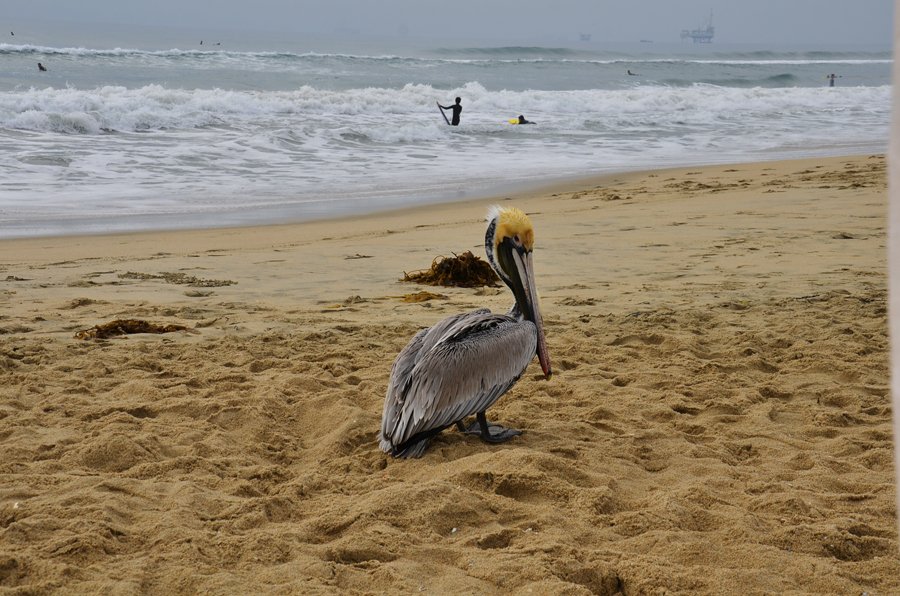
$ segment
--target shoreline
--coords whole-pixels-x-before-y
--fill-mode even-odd
[[[0,237],[0,244],[34,241],[38,242],[56,239],[122,238],[158,235],[168,238],[184,234],[195,234],[214,235],[219,232],[253,231],[263,229],[274,229],[299,226],[311,226],[335,224],[339,222],[398,216],[425,212],[450,206],[489,205],[516,196],[515,200],[532,200],[564,193],[575,193],[612,183],[618,185],[650,175],[677,174],[699,169],[727,169],[768,164],[796,164],[801,165],[805,163],[862,158],[870,156],[885,156],[886,152],[861,152],[842,155],[817,156],[797,158],[698,164],[649,169],[644,168],[581,176],[566,176],[519,183],[511,182],[493,192],[489,191],[472,193],[476,196],[457,199],[442,199],[400,207],[392,207],[357,213],[344,213],[305,219],[293,219],[288,221],[179,228],[155,228],[101,232],[82,232],[19,236],[4,238]]]
[[[480,203],[500,200],[511,195],[530,197],[548,195],[563,192],[576,192],[585,188],[592,188],[623,177],[646,175],[651,173],[687,171],[692,169],[733,167],[751,164],[813,161],[872,155],[884,155],[885,151],[862,151],[839,155],[809,156],[794,158],[777,158],[755,161],[743,161],[705,162],[694,165],[678,165],[655,168],[642,167],[597,174],[539,177],[534,180],[484,183],[485,188],[464,193],[467,197],[453,199],[451,195],[461,193],[448,190],[438,196],[421,202],[399,207],[378,206],[369,211],[354,213],[344,206],[328,214],[286,217],[282,222],[276,215],[247,217],[248,209],[238,209],[233,212],[193,213],[184,214],[185,219],[195,222],[193,226],[182,227],[148,222],[175,221],[180,214],[134,216],[130,219],[146,220],[147,224],[138,228],[107,231],[86,231],[47,233],[30,233],[0,238],[0,243],[11,241],[48,238],[72,238],[177,233],[299,225],[373,217],[452,204]],[[195,224],[206,216],[224,223],[199,226]],[[44,222],[40,227],[64,228],[66,219],[55,222]],[[292,207],[264,207],[272,213],[289,212]],[[245,223],[229,223],[232,219],[245,220]],[[120,223],[122,219],[111,219],[110,224]],[[365,203],[361,198],[352,201]]]
[[[24,591],[197,593],[262,591],[335,594],[380,592],[547,593],[727,593],[739,584],[746,592],[893,593],[900,591],[887,326],[887,199],[885,157],[881,154],[682,168],[622,174],[517,195],[413,208],[338,220],[261,227],[0,240],[0,454],[0,585]],[[391,362],[415,332],[451,314],[482,307],[505,312],[512,301],[506,288],[439,288],[399,282],[404,272],[427,268],[435,257],[468,250],[482,256],[486,206],[495,201],[528,211],[536,231],[534,261],[554,376],[543,380],[536,361],[487,416],[526,432],[507,444],[488,446],[450,429],[440,434],[421,460],[392,460],[378,449],[376,438]],[[127,317],[187,330],[92,340],[77,339],[80,330]],[[437,294],[424,302],[404,300],[420,290]]]

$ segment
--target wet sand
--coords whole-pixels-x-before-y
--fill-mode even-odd
[[[887,201],[884,157],[869,155],[645,172],[581,181],[531,193],[336,221],[255,228],[0,241],[0,593],[445,593],[624,594],[899,593],[900,586],[888,364],[886,246]],[[489,411],[489,417],[526,433],[499,447],[447,430],[420,460],[394,461],[378,450],[376,437],[391,362],[415,331],[451,314],[483,306],[505,311],[513,301],[507,289],[436,288],[400,282],[404,272],[425,269],[437,255],[483,250],[484,213],[491,202],[519,206],[530,214],[536,230],[535,265],[555,375],[545,381],[535,360],[521,381]],[[108,321],[128,318],[188,327],[185,331],[82,340],[75,334]],[[442,296],[423,302],[405,302],[402,297],[425,289]]]

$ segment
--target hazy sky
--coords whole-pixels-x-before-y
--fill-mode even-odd
[[[513,40],[534,43],[577,39],[579,33],[591,33],[594,41],[679,41],[680,30],[700,27],[712,11],[717,43],[814,44],[871,44],[888,46],[892,43],[893,0],[425,0],[0,0],[0,19],[12,30],[22,21],[47,20],[76,23],[162,25],[204,30],[268,30],[304,33],[358,32],[363,34],[390,35],[406,32],[412,37]]]

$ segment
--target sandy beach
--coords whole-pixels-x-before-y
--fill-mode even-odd
[[[74,593],[521,594],[898,594],[900,585],[888,363],[886,246],[887,198],[884,156],[867,155],[630,173],[557,185],[522,195],[448,204],[341,220],[266,227],[0,241],[0,594]],[[484,306],[505,312],[513,301],[506,288],[438,288],[401,282],[404,273],[427,268],[435,257],[469,250],[483,256],[484,214],[491,203],[515,205],[530,214],[536,233],[535,264],[554,376],[545,381],[535,360],[520,382],[488,412],[491,418],[526,432],[504,445],[489,445],[448,429],[419,460],[392,460],[378,449],[376,435],[392,360],[416,332],[448,315]],[[75,334],[116,319],[136,319],[186,330],[79,340]],[[422,290],[440,295],[425,302],[403,299]]]

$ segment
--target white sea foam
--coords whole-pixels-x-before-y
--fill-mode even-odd
[[[141,88],[109,87],[88,90],[47,88],[0,94],[0,128],[80,134],[97,134],[110,131],[136,132],[202,128],[212,126],[250,126],[273,119],[304,121],[312,117],[336,122],[382,122],[398,133],[395,140],[432,139],[447,131],[431,118],[435,98],[443,95],[464,94],[466,120],[482,123],[502,122],[502,116],[518,111],[540,112],[554,121],[576,116],[580,120],[620,121],[627,125],[634,117],[645,120],[651,115],[674,122],[697,122],[720,117],[757,117],[781,114],[854,113],[883,110],[890,92],[889,86],[826,90],[810,88],[728,88],[699,84],[686,88],[643,85],[624,90],[550,91],[489,91],[478,83],[469,83],[449,93],[424,85],[407,85],[398,90],[373,88],[332,91],[304,87],[294,91],[261,92],[169,89],[156,84]],[[408,120],[426,113],[433,133],[423,137]]]

